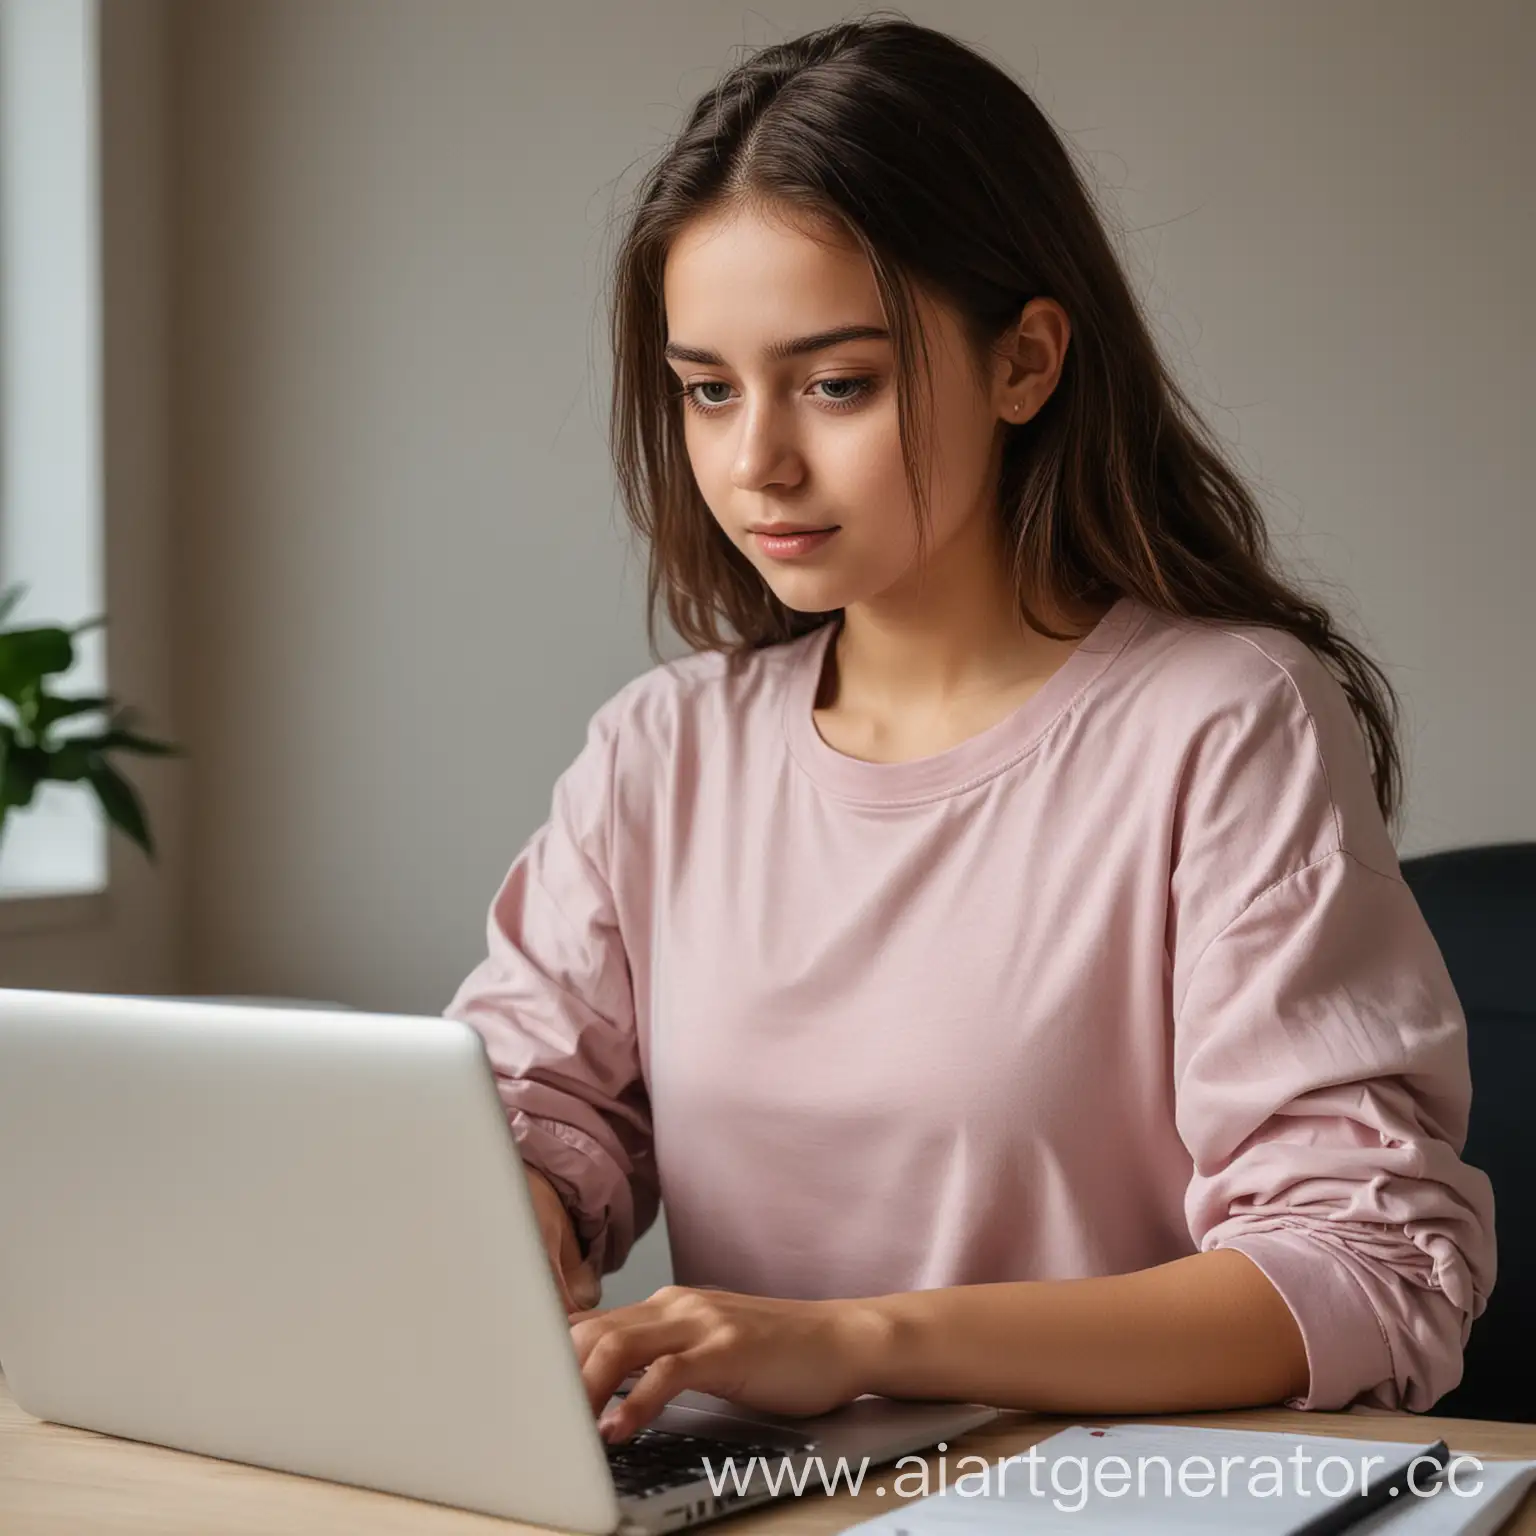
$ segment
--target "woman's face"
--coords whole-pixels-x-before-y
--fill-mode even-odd
[[[856,245],[814,239],[789,222],[738,211],[695,221],[676,237],[663,274],[669,360],[682,390],[687,450],[701,495],[723,530],[789,608],[816,613],[896,596],[918,575],[916,513],[906,484],[898,432],[893,353],[872,271]],[[993,516],[1002,420],[1023,421],[1035,410],[1004,362],[990,391],[974,376],[955,315],[925,293],[918,300],[933,367],[935,399],[927,484],[930,526],[926,564],[933,565],[971,522]]]

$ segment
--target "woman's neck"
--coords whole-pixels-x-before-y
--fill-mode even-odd
[[[1023,620],[1005,553],[989,540],[988,526],[978,517],[976,533],[962,529],[923,570],[873,602],[848,606],[829,658],[818,707],[885,713],[912,708],[927,712],[970,707],[988,698],[1009,694],[1053,672],[1078,641],[1054,641],[1033,631]],[[1110,606],[1065,605],[1053,598],[1037,598],[1031,606],[1048,627],[1080,637]]]

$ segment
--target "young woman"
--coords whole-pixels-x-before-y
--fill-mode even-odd
[[[869,17],[759,51],[706,94],[644,184],[616,264],[613,435],[621,492],[650,549],[651,599],[695,653],[642,675],[605,705],[490,908],[489,950],[446,1010],[482,1032],[531,1181],[594,1409],[633,1371],[644,1374],[602,1431],[623,1438],[686,1386],[787,1413],[821,1411],[867,1391],[1067,1412],[1165,1412],[1268,1403],[1428,1407],[1459,1379],[1462,1346],[1494,1279],[1492,1197],[1486,1177],[1459,1160],[1470,1106],[1464,1019],[1437,948],[1400,874],[1390,829],[1401,793],[1393,692],[1379,669],[1274,568],[1258,507],[1165,369],[1069,154],[1024,89],[974,50],[903,20]],[[598,1285],[654,1217],[664,1197],[676,1282],[640,1304],[597,1312]]]

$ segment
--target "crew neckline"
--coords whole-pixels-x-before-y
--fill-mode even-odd
[[[1144,620],[1145,608],[1129,594],[1118,599],[1036,692],[997,723],[937,754],[893,763],[870,762],[838,751],[821,736],[814,719],[814,706],[829,646],[842,624],[833,619],[807,637],[786,682],[783,723],[791,753],[804,771],[821,786],[842,799],[888,805],[943,798],[978,785],[1028,755],[1054,723],[1109,666]]]

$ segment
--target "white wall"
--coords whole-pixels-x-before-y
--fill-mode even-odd
[[[189,935],[193,979],[205,989],[298,993],[393,1009],[439,1009],[480,950],[485,904],[600,702],[645,664],[634,573],[626,573],[600,428],[606,383],[597,300],[615,179],[652,150],[740,44],[789,35],[843,14],[839,6],[766,0],[537,5],[494,0],[197,0],[175,10],[178,633],[186,733],[193,745]],[[1008,61],[1085,150],[1135,233],[1130,248],[1176,362],[1264,485],[1282,538],[1358,600],[1347,607],[1406,695],[1411,712],[1412,807],[1403,851],[1534,835],[1531,577],[1536,561],[1527,472],[1536,222],[1528,181],[1536,12],[1524,4],[1306,0],[1262,7],[1221,0],[950,0],[908,8]]]

